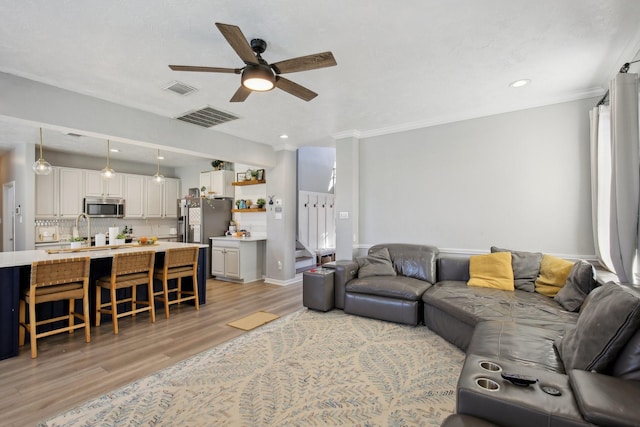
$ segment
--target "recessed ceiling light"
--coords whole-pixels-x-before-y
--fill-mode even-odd
[[[120,151],[119,149],[114,148],[109,150],[111,151],[109,152],[119,153]]]
[[[522,87],[527,85],[532,81],[529,79],[520,79],[522,80],[518,80],[511,83],[510,84],[509,86],[516,88]]]
[[[157,159],[160,160],[164,160],[165,159],[164,156],[157,156]]]
[[[281,137],[279,138],[284,139],[288,139],[288,135],[287,134],[283,134],[279,136]]]

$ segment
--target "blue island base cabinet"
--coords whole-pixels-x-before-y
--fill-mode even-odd
[[[0,268],[0,360],[17,356],[19,352],[19,301],[21,289],[29,287],[31,266],[22,266]],[[92,325],[95,325],[95,319],[96,307],[95,302],[96,288],[95,283],[98,278],[111,273],[112,257],[91,258],[89,290],[90,318]],[[198,283],[199,305],[206,305],[206,263],[209,256],[207,247],[200,247],[198,258]],[[38,318],[50,318],[68,313],[68,303],[63,301],[38,304],[36,308]],[[157,250],[156,255],[155,269],[162,268],[164,261],[164,252]],[[140,299],[145,299],[147,291],[144,286],[139,286],[138,291]],[[183,286],[187,289],[192,289],[192,280],[183,278]],[[161,301],[156,301],[156,312],[163,315],[163,305]],[[102,315],[101,322],[111,322],[111,315]],[[44,330],[60,326],[57,324],[41,325]],[[161,283],[155,279],[154,284],[154,290],[161,290]],[[82,301],[76,301],[76,310],[82,312]],[[109,300],[108,294],[103,290],[103,301]],[[131,292],[127,288],[117,292]],[[174,280],[169,282],[169,287],[174,286]]]

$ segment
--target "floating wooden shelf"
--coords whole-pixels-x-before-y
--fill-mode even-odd
[[[232,209],[232,212],[242,213],[245,212],[249,213],[250,212],[266,212],[266,208],[248,208],[246,209]]]
[[[252,180],[248,181],[244,181],[232,182],[232,185],[235,186],[241,186],[252,185],[265,184],[266,182],[266,180]]]

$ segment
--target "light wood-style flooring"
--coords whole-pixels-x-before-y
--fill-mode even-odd
[[[91,343],[85,343],[82,331],[70,335],[65,333],[41,339],[38,343],[38,357],[31,360],[28,340],[17,357],[0,361],[0,426],[28,426],[117,388],[247,332],[225,325],[227,323],[258,311],[266,311],[283,316],[302,308],[302,284],[279,286],[266,284],[261,281],[248,284],[235,284],[209,279],[207,283],[207,304],[198,311],[191,305],[172,306],[170,318],[166,320],[162,309],[157,310],[156,323],[151,324],[148,313],[139,314],[136,318],[126,317],[119,320],[119,335],[113,335],[111,322],[91,329]]]

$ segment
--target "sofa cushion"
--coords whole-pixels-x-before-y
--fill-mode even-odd
[[[535,283],[535,291],[549,297],[554,297],[565,284],[570,273],[574,263],[570,261],[549,255],[543,253],[539,276]]]
[[[359,267],[358,272],[358,277],[361,278],[372,276],[394,276],[397,274],[391,262],[389,252],[387,248],[381,248],[374,252],[370,252],[368,256],[360,257],[356,259]]]
[[[637,402],[640,395],[640,382],[623,380],[606,375],[578,370],[570,370],[569,374],[570,384],[579,408],[585,420],[600,426],[637,426],[640,419],[640,407]]]
[[[565,284],[554,297],[564,308],[570,311],[578,311],[582,305],[587,296],[597,285],[595,277],[595,269],[591,264],[585,261],[580,261],[575,263],[569,275]]]
[[[611,375],[625,379],[640,381],[640,328],[629,340],[616,359],[611,370]]]
[[[578,369],[607,373],[618,354],[638,328],[640,324],[640,298],[619,285],[609,282],[589,293],[583,305],[575,328],[569,331],[563,338],[558,340],[555,344],[567,370]]]
[[[536,252],[512,251],[514,250],[504,249],[493,246],[491,248],[491,253],[500,252],[510,252],[512,255],[512,266],[514,277],[514,283],[515,289],[531,292],[535,292],[535,282],[539,274],[542,258],[542,253]]]
[[[358,278],[351,281],[346,285],[346,292],[373,295],[413,301],[421,301],[422,295],[428,288],[432,286],[431,283],[416,279],[402,276],[388,277],[390,276],[371,276],[363,278]]]
[[[467,282],[468,286],[481,287],[504,290],[514,291],[514,280],[513,271],[511,263],[511,253],[507,252],[498,252],[489,254],[471,256],[470,261],[469,270],[470,278]]]
[[[544,325],[544,327],[552,328],[559,323],[564,331],[564,324],[575,324],[579,314],[566,311],[556,301],[541,294],[521,291],[510,292],[494,289],[474,287],[468,287],[464,281],[443,281],[436,284],[427,290],[422,298],[425,304],[425,310],[435,307],[447,313],[468,325],[473,326],[484,320],[512,320],[521,324]]]
[[[375,245],[369,249],[369,253],[376,251],[382,248],[386,248],[389,252],[393,266],[398,275],[409,277],[433,283],[436,281],[436,265],[435,260],[439,252],[435,246],[411,244],[394,243],[392,244],[383,244]]]
[[[518,324],[511,321],[485,321],[477,325],[470,343],[466,350],[467,354],[474,354],[487,357],[487,360],[497,361],[506,360],[514,361],[529,366],[535,366],[547,370],[564,374],[563,364],[554,348],[554,341],[563,335],[565,331],[561,331],[535,326]]]

